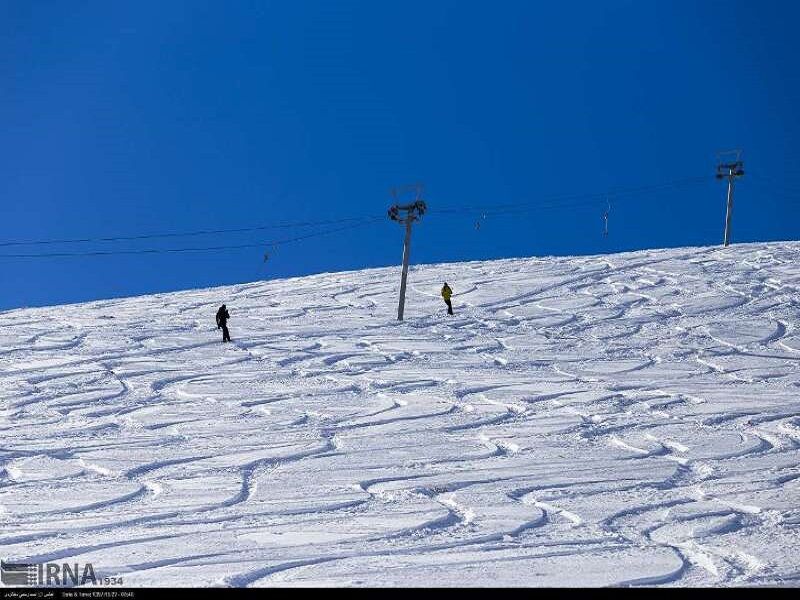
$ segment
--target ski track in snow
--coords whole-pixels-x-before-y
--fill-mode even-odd
[[[99,576],[122,576],[127,586],[292,586],[315,585],[688,586],[796,585],[800,574],[800,333],[800,242],[634,252],[610,256],[502,260],[412,267],[405,323],[394,320],[399,269],[376,269],[66,306],[6,311],[0,327],[0,554],[5,560],[91,562]],[[223,345],[212,321],[217,305],[229,305],[233,343]],[[455,315],[449,318],[437,293],[443,279],[454,286]]]

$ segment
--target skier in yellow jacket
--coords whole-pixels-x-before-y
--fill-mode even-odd
[[[452,305],[451,300],[452,290],[445,281],[441,291],[441,294],[448,308],[448,314],[453,315]]]

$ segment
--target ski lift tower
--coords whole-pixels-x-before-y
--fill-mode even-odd
[[[733,202],[734,184],[736,179],[744,175],[743,167],[743,163],[740,159],[741,155],[741,150],[719,152],[716,179],[721,180],[727,178],[728,182],[727,201],[726,217],[724,237],[724,247],[729,246],[730,242],[731,226],[733,206]]]
[[[406,288],[409,263],[411,234],[412,223],[421,219],[427,208],[422,196],[423,184],[414,184],[391,189],[391,194],[397,203],[402,198],[413,194],[414,201],[406,204],[395,204],[389,208],[388,215],[390,219],[401,224],[405,225],[405,233],[403,253],[403,260],[398,310],[398,320],[403,321]]]

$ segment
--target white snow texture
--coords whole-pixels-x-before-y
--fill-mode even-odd
[[[508,260],[419,266],[411,269],[405,322],[395,320],[400,268],[376,269],[2,313],[0,328],[0,558],[17,561],[91,562],[98,577],[123,577],[124,586],[688,586],[797,585],[800,580],[800,242],[630,252],[618,255]],[[213,317],[222,302],[228,305],[233,343],[223,345]],[[450,317],[439,294],[443,280],[453,287],[455,316]]]

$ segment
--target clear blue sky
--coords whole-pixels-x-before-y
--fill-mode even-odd
[[[713,173],[718,149],[743,148],[746,174],[737,186],[734,241],[797,239],[800,225],[800,42],[796,27],[800,6],[796,2],[597,0],[564,2],[363,1],[207,2],[200,1],[56,2],[0,1],[0,242],[131,235],[257,226],[272,223],[386,214],[391,186],[422,180],[430,208],[554,203],[554,197],[644,186]],[[399,225],[381,220],[367,227],[281,246],[264,264],[259,248],[193,253],[18,259],[0,257],[0,308],[61,303],[400,263],[402,235]],[[477,230],[475,214],[432,214],[415,229],[412,253],[414,263],[557,254],[582,254],[654,247],[719,243],[724,219],[724,185],[711,179],[707,183],[612,198],[609,238],[603,239],[600,197],[583,206],[488,216]],[[0,247],[0,254],[217,246],[267,242],[326,228],[322,227],[104,243]]]

